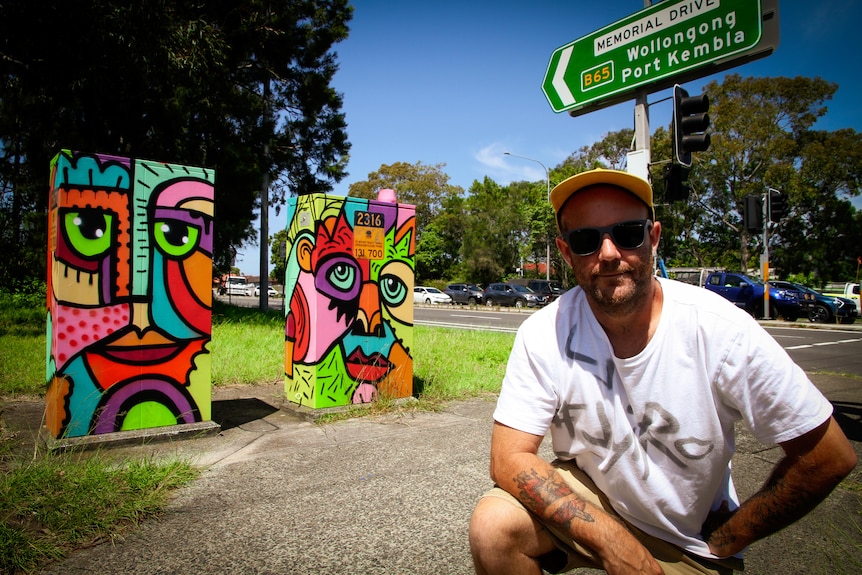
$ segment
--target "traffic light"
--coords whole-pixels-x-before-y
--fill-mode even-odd
[[[670,164],[666,171],[664,180],[665,186],[665,202],[670,203],[678,201],[685,201],[689,198],[690,188],[687,181],[690,169],[678,164]]]
[[[745,197],[744,211],[743,216],[743,223],[748,232],[761,232],[763,229],[763,211],[761,197],[758,195],[750,195]]]
[[[787,213],[787,206],[785,197],[780,191],[769,189],[769,220],[776,223]]]
[[[679,85],[675,85],[673,95],[673,133],[674,161],[686,167],[690,167],[692,162],[691,153],[697,151],[704,151],[709,148],[711,141],[709,134],[704,133],[710,124],[710,120],[707,113],[709,109],[709,100],[707,95],[689,96],[687,91]]]

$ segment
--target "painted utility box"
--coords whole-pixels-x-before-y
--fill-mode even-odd
[[[212,290],[212,253],[215,175],[212,170],[97,154],[62,151],[51,161],[50,182],[47,296],[46,425],[55,439],[208,421],[211,417],[211,380],[210,357]]]
[[[313,408],[321,408],[371,402],[377,397],[402,398],[412,395],[413,295],[415,260],[415,206],[385,201],[312,194],[290,199],[287,207],[285,297],[285,394],[288,401]]]

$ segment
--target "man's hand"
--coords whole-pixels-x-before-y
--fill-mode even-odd
[[[830,417],[823,425],[800,437],[781,444],[786,456],[775,466],[771,475],[761,489],[731,514],[724,503],[719,510],[711,512],[703,526],[702,534],[712,553],[719,557],[726,557],[736,554],[752,543],[769,535],[789,525],[807,514],[825,498],[855,466],[857,462],[856,454],[835,420]]]
[[[709,541],[714,531],[727,522],[734,513],[729,510],[729,503],[725,499],[722,503],[719,509],[710,511],[702,527],[702,536],[705,541]]]

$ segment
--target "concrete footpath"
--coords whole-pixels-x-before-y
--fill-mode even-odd
[[[170,442],[109,449],[107,453],[188,457],[205,468],[199,479],[179,492],[164,515],[134,530],[121,540],[78,551],[66,560],[42,570],[46,574],[426,574],[473,574],[467,539],[468,518],[477,499],[489,486],[488,455],[494,398],[454,402],[438,413],[413,412],[408,405],[387,416],[370,416],[322,425],[301,418],[282,405],[280,385],[257,387],[215,388],[212,418],[223,427],[218,435]],[[813,514],[768,540],[756,543],[746,555],[746,574],[857,573],[862,562],[862,475],[857,469],[851,481],[834,492]],[[814,375],[814,381],[836,405],[836,415],[862,458],[862,381],[853,378]],[[743,498],[757,489],[781,454],[778,447],[760,445],[742,430],[734,463],[735,482]],[[26,409],[39,415],[41,406],[20,402],[4,405],[6,421],[20,420]]]

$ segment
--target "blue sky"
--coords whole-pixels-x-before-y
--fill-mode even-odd
[[[333,85],[343,96],[351,148],[348,177],[334,187],[334,195],[347,195],[351,183],[366,180],[369,173],[394,162],[441,164],[451,183],[467,190],[473,182],[487,176],[501,184],[523,180],[542,181],[546,174],[538,163],[503,155],[506,151],[536,160],[551,169],[580,147],[599,141],[607,132],[634,127],[633,100],[574,118],[552,110],[541,88],[552,51],[644,8],[643,0],[494,0],[442,0],[421,2],[409,0],[353,0],[354,14],[348,39],[335,46],[340,66]],[[860,108],[862,40],[862,0],[833,0],[826,2],[779,1],[780,43],[772,56],[721,73],[683,84],[690,94],[701,93],[703,84],[731,72],[746,76],[819,76],[840,85],[834,99],[826,103],[830,112],[817,124],[818,129],[862,128]],[[651,129],[670,125],[672,110],[667,89],[648,96]],[[259,254],[257,246],[248,246],[239,252],[237,265],[244,274],[259,275]],[[285,225],[284,212],[269,219],[271,234]]]

